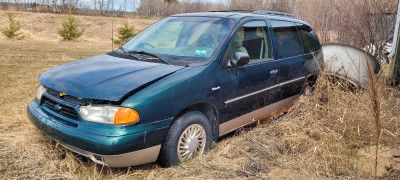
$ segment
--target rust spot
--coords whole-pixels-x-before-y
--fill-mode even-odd
[[[290,105],[279,109],[276,111],[265,115],[255,119],[258,123],[264,122],[264,123],[268,121],[271,118],[280,116],[289,111],[289,110],[293,104],[292,102]]]

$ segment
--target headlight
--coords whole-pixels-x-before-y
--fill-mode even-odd
[[[46,91],[46,89],[43,85],[39,85],[39,86],[36,93],[36,99],[38,103],[39,104],[41,100],[42,96]]]
[[[119,125],[124,124],[128,124],[137,122],[139,120],[139,116],[138,112],[133,109],[121,107],[107,106],[80,106],[80,111],[82,115],[85,120],[99,123],[112,124]]]

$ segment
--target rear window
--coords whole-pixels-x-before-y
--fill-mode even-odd
[[[304,49],[302,45],[301,38],[294,23],[285,21],[280,21],[272,20],[271,23],[272,26],[277,38],[278,59],[291,57],[301,55],[305,54],[304,53]]]
[[[314,52],[319,50],[321,46],[316,34],[315,31],[312,30],[312,28],[306,25],[297,26],[300,33],[302,40],[304,48],[305,53],[307,53]]]

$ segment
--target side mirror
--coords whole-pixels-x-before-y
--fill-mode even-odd
[[[230,61],[231,67],[237,67],[245,65],[249,63],[250,59],[249,55],[245,53],[241,52],[236,52],[234,55],[233,59],[231,60]]]

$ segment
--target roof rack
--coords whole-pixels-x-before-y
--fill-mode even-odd
[[[239,10],[223,10],[209,11],[207,12],[251,12],[251,10],[243,10],[237,9]]]
[[[276,16],[280,16],[294,18],[296,17],[292,14],[285,13],[281,12],[273,11],[253,11],[252,14],[267,15]]]

